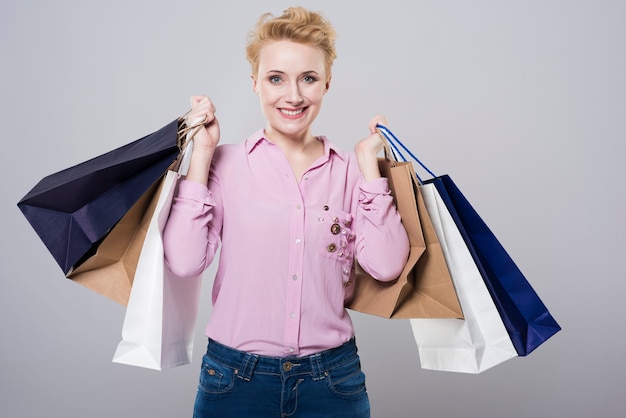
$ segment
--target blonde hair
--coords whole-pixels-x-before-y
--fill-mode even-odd
[[[252,73],[256,75],[258,71],[260,50],[268,44],[275,41],[286,40],[321,48],[324,53],[326,76],[330,77],[332,64],[337,55],[335,47],[336,32],[328,20],[319,13],[310,11],[302,7],[290,7],[284,11],[281,16],[275,17],[270,13],[263,14],[257,22],[256,26],[249,34],[246,49],[246,57],[252,67]]]

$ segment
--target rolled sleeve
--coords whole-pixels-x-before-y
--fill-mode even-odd
[[[164,247],[166,263],[173,272],[182,277],[192,277],[201,273],[211,262],[219,243],[219,238],[210,226],[214,218],[214,209],[216,205],[216,201],[212,193],[205,185],[193,181],[181,180],[178,185],[178,190],[170,212],[164,233]]]
[[[179,184],[176,200],[187,200],[199,203],[204,205],[211,206],[215,206],[215,200],[206,185],[196,182],[188,180],[182,180]]]
[[[359,238],[357,242],[357,257],[362,267],[375,278],[382,281],[394,280],[400,273],[407,259],[409,246],[407,235],[393,201],[393,197],[389,189],[387,177],[363,183],[359,187],[359,194],[357,214],[359,233]]]
[[[364,216],[374,225],[379,226],[383,224],[388,212],[392,205],[393,199],[390,192],[388,184],[388,179],[383,177],[367,182],[362,183],[359,187],[359,195],[358,199],[360,208]]]

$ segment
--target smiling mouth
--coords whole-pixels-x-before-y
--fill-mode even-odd
[[[281,113],[287,116],[297,116],[304,112],[304,110],[307,108],[301,108],[296,110],[292,110],[282,109],[283,108],[279,109]]]

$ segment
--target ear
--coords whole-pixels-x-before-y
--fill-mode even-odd
[[[324,93],[328,92],[329,88],[330,88],[332,76],[329,76],[326,82],[325,89]]]
[[[254,74],[250,74],[250,78],[252,79],[252,87],[254,92],[258,95],[257,84],[257,80],[255,75]]]

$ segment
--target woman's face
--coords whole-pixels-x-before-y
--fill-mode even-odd
[[[310,136],[310,127],[320,111],[323,97],[330,85],[330,76],[326,74],[324,54],[320,48],[289,41],[275,41],[263,47],[260,52],[258,70],[257,74],[252,75],[254,91],[259,95],[262,110],[268,122],[266,133],[270,140],[279,136],[286,138],[300,140]]]

